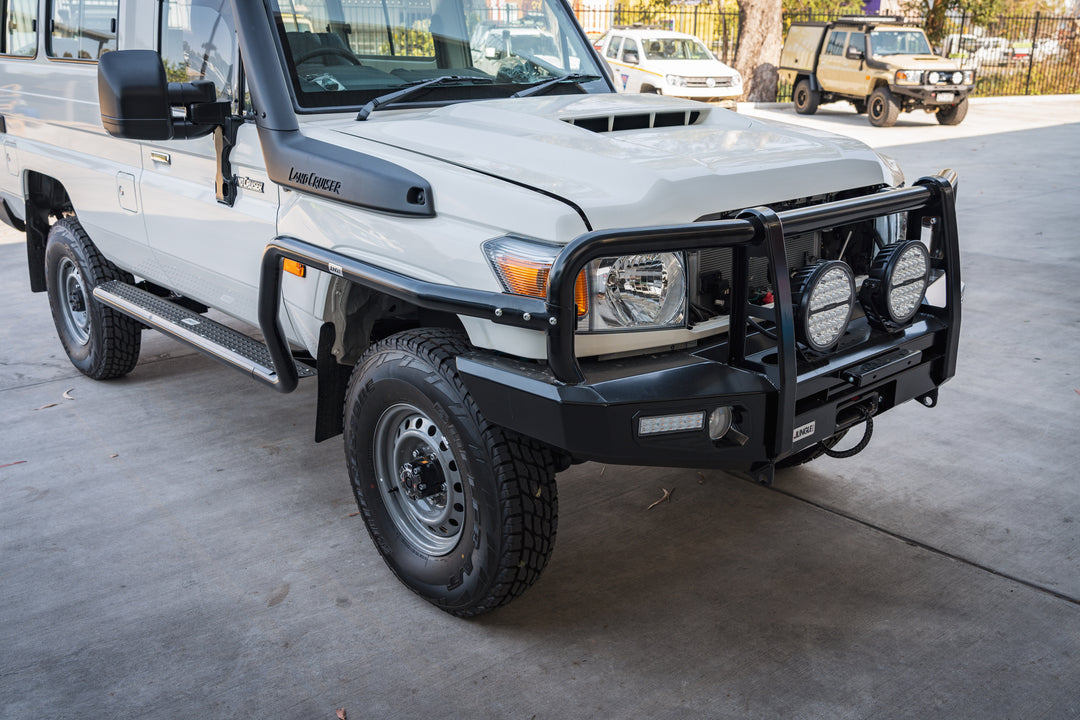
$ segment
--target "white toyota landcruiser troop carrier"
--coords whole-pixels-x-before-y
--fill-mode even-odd
[[[850,427],[868,441],[874,417],[911,398],[931,407],[955,369],[960,318],[960,273],[952,178],[946,172],[906,186],[895,164],[854,140],[764,123],[697,102],[658,96],[620,96],[564,0],[536,0],[528,5],[529,23],[552,37],[556,55],[510,50],[479,70],[468,42],[477,23],[516,21],[483,0],[10,0],[1,4],[0,125],[7,170],[0,174],[0,218],[26,232],[31,287],[48,294],[59,338],[76,367],[93,379],[119,378],[136,367],[142,329],[163,331],[286,393],[303,381],[317,383],[316,441],[342,434],[354,493],[375,545],[404,584],[451,614],[471,616],[506,603],[534,584],[548,560],[556,533],[556,472],[578,461],[733,469],[768,483],[775,468],[828,453]],[[247,335],[205,317],[211,307],[253,327]]]

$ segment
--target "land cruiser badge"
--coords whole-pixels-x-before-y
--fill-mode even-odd
[[[264,193],[264,183],[247,177],[242,177],[238,176],[236,179],[236,183],[237,187],[243,189],[255,192]]]

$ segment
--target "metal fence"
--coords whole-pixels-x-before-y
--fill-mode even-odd
[[[1049,16],[1039,13],[1029,16],[1001,16],[978,26],[967,13],[955,13],[947,18],[944,37],[935,49],[939,54],[958,59],[966,67],[977,68],[974,96],[991,96],[1080,93],[1080,17]],[[578,2],[574,5],[579,19],[589,36],[598,37],[615,25],[644,25],[685,32],[699,37],[725,63],[733,63],[738,38],[739,22],[737,12],[722,12],[707,6],[673,6],[657,9],[642,9],[619,6],[599,8]],[[785,13],[783,17],[784,34],[794,21],[826,21],[836,17],[806,13]],[[791,86],[778,87],[778,100],[791,100]],[[909,17],[906,21],[921,25],[922,17]]]

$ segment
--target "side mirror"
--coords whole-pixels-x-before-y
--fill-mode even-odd
[[[623,52],[623,61],[630,64],[639,64],[639,55],[637,51],[632,50],[628,50]]]
[[[864,59],[864,52],[857,48],[849,46],[846,51],[846,58],[853,60],[860,60]]]
[[[169,83],[160,57],[157,52],[148,50],[124,50],[105,53],[98,61],[98,92],[102,126],[114,137],[138,140],[162,140],[194,138],[210,134],[225,121],[229,113],[228,103],[216,103],[216,91],[213,82]],[[174,117],[172,106],[185,107],[185,117]]]

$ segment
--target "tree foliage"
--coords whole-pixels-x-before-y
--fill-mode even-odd
[[[968,17],[977,25],[985,25],[995,16],[1002,12],[1003,0],[910,0],[902,5],[906,14],[924,16],[924,29],[932,44],[939,45],[946,35],[947,27],[947,18],[950,12],[959,11],[967,13]]]

